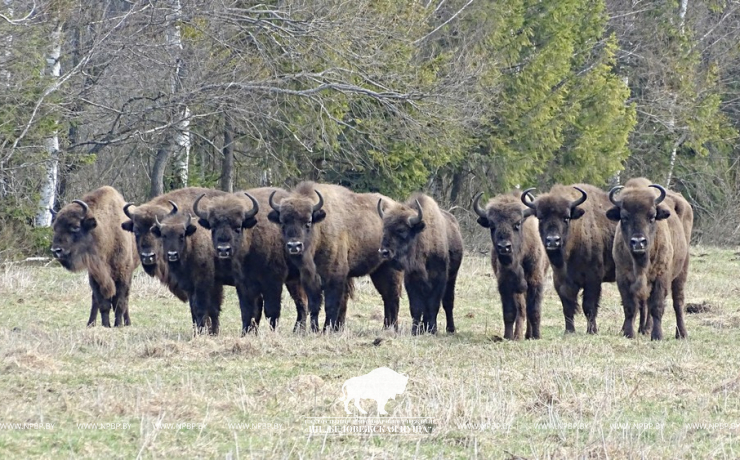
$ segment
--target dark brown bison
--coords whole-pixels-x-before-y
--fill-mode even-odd
[[[176,280],[178,285],[187,295],[190,303],[193,322],[197,332],[203,332],[207,324],[206,318],[210,319],[209,333],[215,335],[219,333],[219,318],[223,296],[223,285],[235,285],[231,262],[217,258],[216,252],[210,240],[210,235],[204,230],[199,231],[191,214],[180,211],[174,202],[172,211],[161,221],[157,218],[151,230],[154,236],[161,240],[162,252],[167,261],[169,276]]]
[[[341,186],[308,182],[302,182],[278,203],[273,195],[268,201],[273,210],[267,215],[270,221],[281,226],[283,241],[289,262],[299,269],[302,285],[308,297],[308,303],[311,316],[311,330],[318,331],[318,318],[322,298],[322,288],[325,295],[326,315],[324,330],[330,327],[336,330],[343,324],[347,301],[351,291],[351,278],[368,275],[383,299],[385,312],[384,327],[397,327],[398,312],[402,281],[402,274],[383,261],[377,249],[382,235],[381,223],[374,214],[377,200],[393,201],[379,194],[357,194]]]
[[[446,330],[450,333],[455,332],[453,313],[454,303],[454,292],[457,275],[463,256],[462,238],[457,220],[448,212],[440,209],[433,199],[423,194],[415,194],[403,204],[393,202],[386,210],[382,199],[377,201],[377,211],[383,221],[383,232],[380,253],[384,259],[392,263],[404,273],[404,285],[408,294],[412,320],[412,335],[425,332],[436,333],[437,327],[437,316],[442,303],[446,314]]]
[[[615,282],[615,272],[612,250],[616,225],[606,217],[605,212],[611,205],[607,193],[593,186],[585,184],[577,184],[573,186],[556,185],[547,193],[540,195],[533,201],[528,200],[526,195],[535,188],[528,189],[522,194],[521,201],[530,209],[526,212],[536,216],[539,221],[539,234],[553,270],[553,279],[555,288],[562,302],[566,332],[575,332],[574,315],[578,308],[577,298],[579,291],[583,289],[583,311],[588,321],[587,332],[593,334],[597,333],[597,325],[596,321],[601,293],[601,282]]]
[[[498,287],[501,298],[505,328],[504,338],[521,340],[526,317],[526,328],[525,339],[540,339],[541,306],[544,280],[547,271],[548,263],[544,248],[538,234],[538,220],[534,217],[529,217],[528,208],[521,203],[521,194],[517,192],[492,198],[483,210],[480,205],[481,192],[473,199],[473,209],[479,217],[477,221],[481,226],[490,229],[492,243],[491,260],[493,270],[497,277]]]
[[[168,287],[171,292],[183,302],[188,300],[187,294],[178,284],[177,279],[170,276],[167,261],[162,252],[160,240],[153,234],[151,230],[155,223],[156,219],[163,220],[172,210],[172,203],[177,203],[184,214],[192,211],[192,204],[199,195],[205,193],[207,198],[226,193],[220,191],[194,187],[176,190],[157,197],[137,207],[129,203],[124,206],[123,211],[129,219],[121,225],[123,229],[134,234],[137,248],[142,267],[147,274],[155,277]]]
[[[263,217],[259,219],[258,213],[268,205],[270,196],[274,191],[276,199],[282,199],[288,194],[285,190],[267,187],[214,197],[207,206],[200,201],[205,195],[199,195],[192,207],[200,225],[211,231],[211,241],[219,259],[232,261],[234,275],[242,316],[242,332],[246,333],[259,324],[263,302],[265,316],[269,319],[271,328],[276,328],[281,311],[282,286],[284,282],[296,304],[298,317],[293,331],[304,329],[307,313],[307,301],[301,285],[298,270],[288,264],[279,228]]]
[[[636,310],[640,312],[640,332],[645,333],[652,327],[651,337],[653,341],[662,339],[662,320],[665,299],[670,286],[676,318],[676,338],[687,337],[683,314],[684,302],[684,287],[688,274],[690,237],[693,225],[693,211],[689,203],[679,194],[666,190],[658,184],[651,184],[645,177],[628,181],[624,187],[614,187],[609,195],[614,206],[605,213],[609,219],[620,222],[615,235],[613,253],[617,271],[616,280],[621,295],[625,317],[623,328],[623,334],[631,339],[634,335],[634,319]],[[614,195],[621,188],[621,193],[617,199]]]
[[[121,223],[127,219],[122,211],[124,203],[123,197],[112,187],[104,186],[83,196],[81,200],[76,200],[65,206],[54,216],[52,254],[67,270],[76,271],[87,269],[92,293],[92,305],[87,326],[93,326],[100,310],[103,327],[110,327],[109,313],[112,307],[115,313],[115,326],[130,325],[128,301],[133,271],[138,265],[133,236],[121,230]]]

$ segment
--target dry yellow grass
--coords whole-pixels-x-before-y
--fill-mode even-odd
[[[734,251],[694,247],[686,301],[710,304],[710,312],[687,315],[688,341],[651,342],[643,337],[630,341],[619,336],[623,313],[615,286],[606,284],[599,315],[599,336],[586,336],[583,315],[577,318],[577,335],[564,336],[561,308],[550,284],[545,295],[542,341],[499,342],[503,327],[500,303],[487,258],[471,253],[466,257],[457,290],[456,335],[411,337],[407,303],[402,303],[402,332],[381,331],[382,307],[378,296],[367,279],[359,280],[356,299],[349,305],[347,330],[334,335],[293,335],[294,306],[286,299],[279,331],[239,338],[240,321],[234,290],[228,287],[220,337],[191,337],[188,307],[173,298],[160,284],[137,271],[131,301],[133,326],[119,330],[84,327],[90,307],[86,275],[71,274],[58,267],[6,266],[0,269],[0,394],[0,457],[235,458],[617,458],[738,457],[740,453],[740,358],[735,350],[740,338],[740,262]],[[432,434],[319,435],[310,433],[304,417],[345,417],[343,402],[338,400],[343,381],[384,365],[409,376],[407,391],[386,406],[391,417],[425,417],[433,419]],[[666,337],[672,337],[675,320],[669,303],[664,324]],[[9,424],[49,424],[50,429],[21,429]],[[363,399],[362,405],[373,415],[376,403]]]

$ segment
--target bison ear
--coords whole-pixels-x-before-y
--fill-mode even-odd
[[[158,238],[162,236],[160,227],[157,225],[153,225],[151,228],[151,232],[156,236],[154,237],[158,237]]]
[[[487,217],[478,217],[477,222],[477,223],[483,227],[488,228],[490,228],[490,223]]]
[[[97,226],[97,222],[95,218],[94,217],[91,217],[83,219],[81,227],[82,226],[85,230],[89,231],[93,229]]]
[[[197,231],[197,227],[195,225],[189,224],[186,228],[186,230],[185,235],[188,237],[192,235]]]
[[[610,208],[606,213],[606,215],[609,220],[615,221],[619,221],[621,217],[621,215],[620,208],[615,206],[615,207]]]
[[[320,222],[324,220],[326,216],[326,212],[322,209],[313,212],[312,217],[312,221],[314,224]]]
[[[197,223],[205,229],[210,230],[211,228],[210,223],[205,219],[199,218]]]
[[[131,220],[129,220],[122,223],[121,226],[122,229],[129,232],[133,232],[133,221]]]
[[[426,225],[426,224],[423,220],[415,224],[411,227],[412,232],[416,233],[420,233],[421,232],[425,229]]]
[[[670,210],[669,210],[665,207],[661,205],[658,205],[656,211],[657,211],[656,216],[656,220],[663,220],[668,218],[671,214]]]
[[[268,213],[268,220],[276,224],[280,224],[280,217],[278,212],[274,210],[273,210]]]
[[[242,223],[242,228],[246,229],[250,229],[256,225],[258,221],[255,217],[250,217],[248,218],[243,220]]]
[[[574,207],[576,208],[571,209],[571,219],[574,220],[581,218],[585,213],[585,211],[578,207]]]

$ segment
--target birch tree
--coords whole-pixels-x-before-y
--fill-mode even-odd
[[[54,120],[53,132],[44,141],[47,156],[45,169],[46,173],[41,189],[41,195],[39,203],[39,210],[35,220],[35,226],[40,227],[50,227],[52,218],[51,211],[55,204],[59,173],[59,143],[58,120]],[[60,63],[63,36],[61,20],[52,29],[50,40],[51,47],[46,59],[46,72],[49,77],[51,85],[55,84],[61,76],[61,61]]]

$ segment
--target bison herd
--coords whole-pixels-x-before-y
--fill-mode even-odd
[[[384,302],[384,327],[398,329],[399,298],[404,285],[409,299],[413,335],[436,332],[440,305],[445,310],[447,333],[455,333],[454,316],[455,284],[463,256],[463,243],[458,221],[427,195],[415,194],[402,203],[376,193],[357,193],[337,185],[302,182],[291,191],[266,187],[232,193],[193,187],[176,190],[137,206],[126,202],[118,191],[106,185],[70,203],[54,215],[52,254],[70,271],[88,270],[92,301],[88,326],[94,325],[99,311],[103,326],[110,327],[110,310],[115,312],[115,326],[129,325],[128,297],[133,272],[140,262],[145,272],[161,281],[179,300],[188,301],[195,331],[218,334],[224,284],[237,288],[243,335],[258,328],[263,312],[272,329],[279,324],[283,284],[287,288],[298,312],[293,331],[318,331],[321,305],[325,303],[324,331],[340,329],[345,323],[348,299],[353,295],[353,278],[368,275]],[[548,267],[552,267],[554,286],[563,306],[565,332],[573,332],[579,291],[583,290],[582,309],[587,319],[587,333],[596,334],[601,283],[616,281],[624,307],[623,335],[633,338],[635,313],[639,313],[639,332],[661,340],[664,303],[670,286],[676,318],[676,338],[687,337],[683,319],[684,285],[687,278],[693,214],[690,204],[679,195],[640,177],[607,193],[591,185],[556,186],[535,198],[532,189],[494,197],[482,208],[479,193],[472,202],[480,225],[490,230],[492,243],[491,262],[501,298],[506,339],[540,339],[541,304]]]

